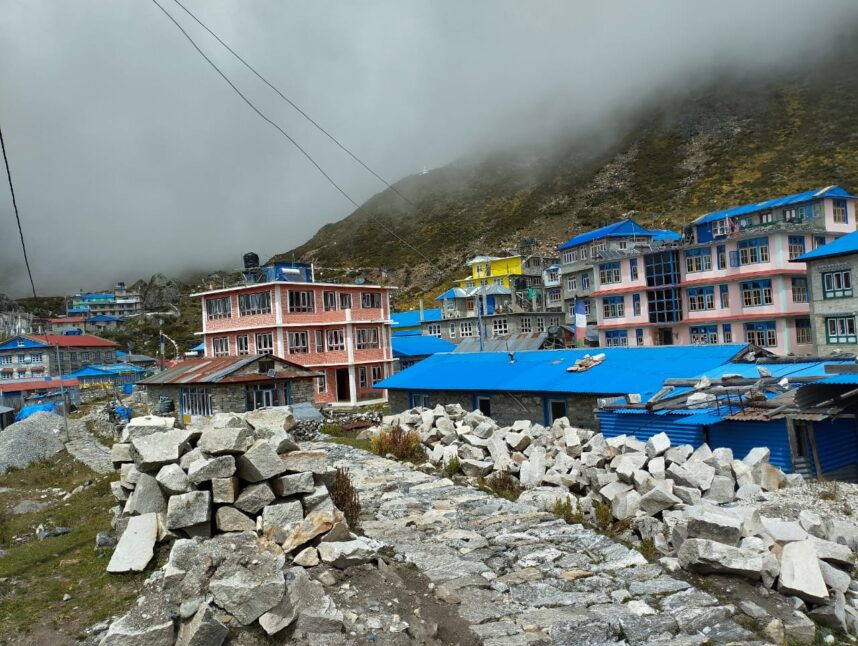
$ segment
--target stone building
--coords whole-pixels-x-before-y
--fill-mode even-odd
[[[314,401],[314,381],[321,374],[271,355],[247,355],[249,356],[189,359],[137,383],[145,388],[149,405],[158,408],[162,397],[172,401],[180,418],[188,423],[196,416],[208,416],[221,412],[244,412],[264,407],[281,406]]]
[[[853,278],[858,270],[858,232],[854,232],[796,258],[795,262],[806,262],[813,346],[815,353],[825,355],[838,351],[858,354],[858,331],[855,326],[858,313],[858,299],[853,289]]]
[[[50,376],[67,375],[91,364],[112,364],[116,362],[116,343],[96,336],[69,333],[57,335],[19,335],[0,342],[0,381],[5,382],[15,380],[40,380]]]

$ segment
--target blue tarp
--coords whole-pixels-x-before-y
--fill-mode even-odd
[[[23,420],[36,413],[42,411],[46,412],[59,413],[60,411],[59,407],[56,404],[50,403],[44,404],[35,404],[22,407],[15,416],[15,422]]]

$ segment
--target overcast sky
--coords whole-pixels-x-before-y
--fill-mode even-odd
[[[183,0],[192,11],[299,105],[390,181],[534,132],[556,136],[612,126],[609,115],[703,83],[715,72],[771,73],[824,53],[858,16],[858,2],[847,0],[610,1],[398,0],[353,2],[318,0]],[[264,258],[304,243],[322,224],[344,218],[353,208],[284,138],[256,116],[208,65],[151,0],[0,0],[0,116],[37,288],[41,295],[100,288],[152,274],[239,267],[242,252],[255,250]],[[357,202],[361,202],[384,187],[336,148],[237,62],[170,0],[159,0],[260,109],[304,145]],[[0,291],[21,297],[28,288],[5,175],[0,186]]]

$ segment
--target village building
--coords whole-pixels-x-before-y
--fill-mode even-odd
[[[96,336],[69,333],[58,335],[18,335],[0,343],[0,381],[40,380],[50,376],[67,375],[91,364],[111,364],[116,362],[116,343]]]
[[[405,311],[391,313],[391,329],[393,336],[421,335],[423,332],[422,324],[436,322],[442,319],[440,308],[429,308],[423,309],[421,300],[421,309]]]
[[[853,277],[858,275],[858,232],[853,232],[796,258],[795,262],[805,263],[807,267],[807,285],[810,303],[810,313],[812,325],[814,353],[825,355],[841,352],[858,353],[858,331],[855,326],[858,313],[858,296],[853,289]]]
[[[450,342],[436,337],[422,335],[393,335],[392,340],[393,355],[396,360],[394,373],[408,368],[421,361],[437,353],[454,351],[458,346]]]
[[[302,366],[268,354],[254,354],[242,356],[227,356],[212,358],[187,359],[138,383],[145,390],[149,406],[163,411],[162,401],[170,402],[184,423],[191,423],[195,417],[207,417],[219,412],[242,412],[264,407],[281,406],[314,401],[316,388],[315,383],[321,373],[307,369]]]
[[[315,403],[348,406],[385,401],[386,393],[376,385],[393,372],[389,287],[361,284],[337,284],[305,282],[307,275],[288,272],[263,273],[264,267],[246,272],[246,280],[256,280],[256,272],[264,282],[248,282],[244,285],[194,294],[202,300],[202,335],[205,346],[205,358],[215,358],[267,354],[281,357],[318,373]]]
[[[102,315],[125,318],[140,315],[143,311],[141,294],[127,291],[125,283],[119,282],[112,292],[80,292],[70,298],[70,305],[67,309],[67,316],[83,316],[88,319],[92,317]]]
[[[590,297],[591,309],[595,306],[596,326],[602,347],[750,342],[780,354],[810,354],[813,350],[806,270],[802,263],[791,262],[808,252],[855,230],[855,197],[840,187],[834,186],[706,214],[687,226],[680,241],[664,243],[661,247],[627,249],[625,254],[605,256],[599,250],[595,259]]]
[[[437,353],[378,384],[388,390],[390,407],[393,412],[400,412],[416,406],[433,407],[438,404],[459,404],[467,410],[478,409],[500,422],[509,423],[519,419],[527,419],[547,425],[561,417],[567,417],[573,425],[593,428],[596,423],[595,411],[600,399],[618,397],[646,401],[662,388],[666,378],[673,376],[693,377],[701,372],[739,359],[748,353],[746,345],[715,345],[636,348],[610,348],[598,351],[578,349],[512,352]],[[601,355],[605,358],[595,365],[579,371],[575,363]]]
[[[55,403],[61,405],[64,400],[67,406],[80,404],[80,384],[77,379],[44,377],[45,379],[12,381],[0,381],[0,407],[8,407],[16,411],[27,405],[36,404]]]

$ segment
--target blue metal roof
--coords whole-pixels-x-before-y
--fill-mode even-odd
[[[760,376],[757,365],[764,367],[774,378],[789,377],[799,377],[822,376],[826,374],[825,363],[853,363],[854,359],[846,359],[842,360],[826,358],[825,361],[776,364],[762,363],[758,364],[742,363],[729,364],[718,366],[696,375],[698,377],[706,376],[711,379],[718,379],[728,374],[737,374],[745,378],[759,378]]]
[[[858,231],[840,237],[829,243],[819,247],[794,259],[793,262],[802,262],[840,255],[850,254],[858,252]]]
[[[391,313],[391,318],[393,322],[390,328],[395,332],[400,328],[416,327],[420,326],[420,310],[412,310],[403,312],[395,312]],[[441,308],[432,308],[423,310],[423,315],[424,321],[436,321],[441,319]]]
[[[130,364],[120,363],[115,364],[91,365],[85,367],[65,377],[67,378],[74,378],[99,377],[109,376],[114,374],[141,373],[145,373],[146,370]]]
[[[653,241],[659,242],[662,241],[677,241],[681,239],[681,234],[670,230],[650,230],[650,233],[654,234]]]
[[[807,191],[773,199],[709,213],[696,219],[693,224],[701,224],[733,216],[745,215],[759,211],[807,202],[826,197],[834,197],[850,199],[857,199],[840,186],[830,186],[824,188]]]
[[[125,318],[121,317],[109,315],[97,315],[90,318],[87,322],[124,322]]]
[[[616,237],[635,236],[652,237],[653,233],[638,224],[632,220],[628,219],[578,235],[558,246],[558,250],[561,250],[577,246],[607,237]]]
[[[670,377],[690,377],[705,369],[725,364],[747,346],[741,345],[714,345],[710,346],[677,346],[527,351],[515,353],[513,364],[506,352],[436,354],[408,369],[381,381],[378,387],[414,391],[431,390],[606,394],[619,395],[638,393],[647,399],[661,388],[664,380]],[[587,354],[594,355],[606,354],[606,360],[584,372],[567,372],[567,368]]]
[[[436,353],[451,352],[456,348],[455,344],[440,338],[432,336],[421,335],[407,336],[393,336],[392,341],[393,357],[408,357],[432,355]]]
[[[844,373],[830,376],[815,382],[813,382],[813,385],[821,384],[826,385],[830,384],[851,385],[858,385],[858,373]]]

